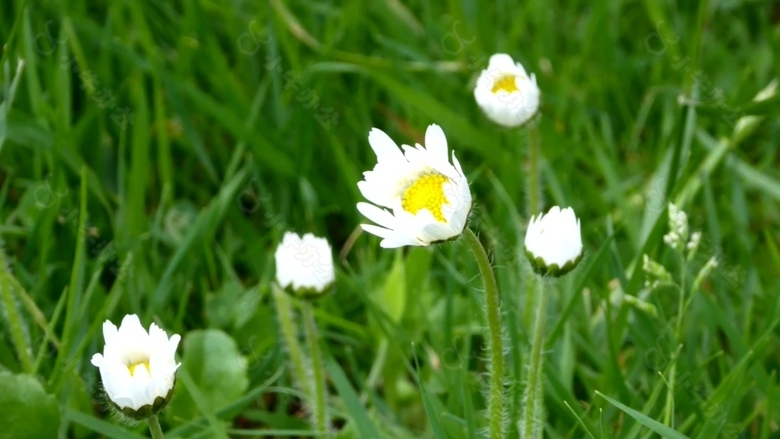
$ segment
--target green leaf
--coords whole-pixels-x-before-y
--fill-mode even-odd
[[[184,357],[181,362],[183,368],[192,379],[203,399],[202,404],[197,404],[191,391],[184,386],[178,385],[176,389],[176,394],[171,403],[171,414],[176,418],[191,420],[198,416],[201,406],[211,414],[240,398],[248,388],[249,382],[247,375],[245,360],[241,355],[235,342],[230,336],[219,330],[208,329],[192,331],[185,336],[183,344]]]
[[[395,255],[394,263],[387,277],[383,287],[378,305],[386,312],[393,322],[398,323],[401,319],[404,312],[406,301],[406,276],[403,258],[402,251],[398,250]]]
[[[0,439],[29,439],[52,438],[57,437],[60,420],[60,412],[54,396],[46,394],[42,386],[35,378],[23,374],[15,375],[8,372],[0,372]],[[35,415],[34,421],[31,417],[31,413]]]
[[[254,288],[247,290],[240,282],[232,281],[228,281],[216,293],[207,295],[207,301],[208,305],[205,311],[207,319],[210,323],[210,326],[228,329],[239,328],[249,321],[254,315],[258,307],[261,298],[258,290]]]
[[[683,434],[623,404],[597,391],[595,392],[610,403],[630,416],[643,425],[667,439],[691,439]]]

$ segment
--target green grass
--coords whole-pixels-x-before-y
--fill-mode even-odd
[[[771,1],[671,2],[643,1],[409,2],[387,1],[153,2],[11,2],[0,5],[0,99],[0,213],[4,260],[0,281],[0,372],[33,374],[60,407],[59,436],[127,438],[149,435],[143,426],[127,427],[108,412],[91,355],[103,349],[102,322],[133,313],[183,337],[197,329],[205,340],[226,334],[236,343],[209,354],[208,343],[189,354],[181,345],[178,358],[203,363],[204,370],[184,368],[173,403],[160,420],[171,437],[306,437],[310,435],[277,325],[270,284],[274,277],[273,252],[284,231],[312,232],[331,240],[337,260],[337,290],[315,306],[328,379],[330,412],[343,438],[479,437],[485,427],[487,335],[478,270],[463,241],[424,249],[382,250],[376,237],[358,233],[358,182],[375,161],[366,136],[376,126],[401,143],[421,142],[428,124],[441,124],[469,179],[475,202],[472,224],[491,251],[500,291],[505,332],[509,437],[516,438],[532,326],[525,281],[530,272],[521,248],[526,225],[525,161],[529,136],[524,131],[500,129],[482,115],[472,96],[474,81],[492,53],[507,52],[537,76],[542,93],[540,133],[544,206],[572,206],[581,219],[586,258],[551,294],[544,361],[545,438],[768,437],[779,435],[780,299],[780,97],[752,104],[754,96],[780,74],[780,4]],[[681,265],[661,239],[667,231],[666,204],[675,200],[705,238],[687,273],[689,283],[706,260],[714,255],[720,264],[691,298],[681,326],[682,347],[672,369],[678,295],[673,288],[647,293],[641,258],[645,252],[678,274]],[[735,115],[759,117],[748,130],[734,131]],[[669,371],[675,370],[672,420],[667,419]],[[319,108],[297,100],[301,92],[316,92]],[[338,119],[328,128],[319,122],[326,108]],[[635,296],[655,307],[655,316],[632,303]],[[288,83],[287,72],[301,76],[297,92]],[[279,69],[266,65],[279,56]]]

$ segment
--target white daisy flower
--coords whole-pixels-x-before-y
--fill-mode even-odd
[[[525,252],[534,269],[540,274],[553,276],[557,277],[567,273],[577,265],[583,256],[583,248],[580,230],[580,223],[571,207],[563,209],[557,206],[553,206],[546,215],[542,214],[532,218],[528,226],[525,241]]]
[[[358,211],[378,225],[362,224],[362,229],[384,239],[379,244],[384,248],[395,248],[403,246],[424,246],[456,238],[463,230],[473,203],[467,180],[453,151],[451,164],[448,157],[447,140],[441,128],[434,124],[428,127],[425,137],[425,147],[418,144],[414,147],[402,144],[403,152],[387,134],[375,128],[369,133],[369,142],[377,157],[377,163],[373,170],[364,172],[364,180],[357,183],[361,193],[372,204],[361,202],[357,204]]]
[[[508,54],[495,54],[490,58],[488,68],[483,70],[478,79],[473,93],[478,104],[489,118],[500,125],[508,127],[516,127],[522,125],[531,120],[538,110],[540,99],[540,92],[534,74],[528,75],[520,63],[515,63]]]
[[[175,382],[175,374],[180,364],[175,361],[174,355],[181,338],[177,333],[169,338],[166,332],[152,322],[148,332],[142,326],[137,315],[125,315],[119,328],[107,320],[103,325],[104,344],[103,354],[95,353],[90,362],[99,369],[103,387],[112,404],[126,415],[138,419],[146,418],[162,409],[170,399]]]
[[[317,296],[325,292],[335,279],[335,274],[331,248],[327,239],[316,237],[309,232],[301,237],[295,233],[286,232],[275,253],[276,271],[276,279],[280,286],[297,296],[304,297]]]

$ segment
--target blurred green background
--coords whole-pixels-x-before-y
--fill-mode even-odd
[[[546,438],[653,438],[645,423],[597,395],[598,391],[664,424],[669,372],[677,345],[672,337],[678,301],[675,290],[647,291],[640,263],[645,252],[677,273],[681,265],[663,245],[667,202],[677,201],[704,236],[698,256],[687,268],[688,283],[707,259],[715,256],[720,266],[692,298],[683,323],[683,345],[675,362],[674,429],[691,437],[776,437],[780,415],[779,352],[780,131],[778,95],[753,103],[754,97],[780,75],[780,4],[776,1],[446,1],[195,1],[12,1],[0,5],[2,104],[0,108],[0,212],[4,259],[0,286],[4,291],[0,331],[0,372],[36,376],[28,391],[50,401],[40,437],[138,437],[145,429],[125,427],[108,413],[90,357],[102,348],[101,322],[137,312],[145,326],[153,321],[183,337],[177,394],[162,422],[171,437],[273,437],[310,435],[300,400],[292,387],[269,293],[274,274],[273,252],[284,231],[312,232],[331,240],[338,273],[336,293],[318,302],[317,312],[328,369],[331,415],[339,437],[478,437],[484,422],[485,361],[481,282],[464,243],[392,251],[379,248],[379,239],[360,232],[357,183],[376,161],[366,139],[372,126],[384,130],[399,143],[422,142],[428,124],[441,124],[470,181],[475,200],[472,224],[491,251],[500,286],[507,348],[509,437],[516,437],[529,341],[530,313],[523,279],[530,273],[521,248],[527,219],[525,184],[527,131],[498,128],[482,115],[472,96],[475,79],[493,52],[508,53],[536,75],[543,96],[539,123],[545,210],[555,204],[573,207],[581,219],[586,256],[580,268],[566,278],[551,300],[545,367]]]

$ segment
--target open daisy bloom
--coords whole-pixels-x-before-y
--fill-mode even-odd
[[[92,364],[99,368],[102,383],[106,393],[113,405],[124,414],[135,419],[144,419],[160,411],[170,400],[175,382],[175,373],[180,365],[173,359],[181,337],[176,333],[168,339],[167,333],[152,322],[148,332],[142,326],[137,315],[125,315],[119,328],[107,320],[103,325],[103,331],[105,343],[103,354],[97,353],[91,359]]]
[[[553,206],[546,215],[541,214],[532,218],[528,226],[525,241],[525,252],[535,271],[540,274],[556,277],[564,275],[573,269],[582,258],[583,250],[579,221],[571,207],[563,209],[557,206]]]
[[[309,298],[323,295],[333,283],[335,279],[335,274],[331,248],[327,239],[316,237],[309,232],[301,237],[295,233],[286,232],[275,253],[276,271],[276,280],[283,289],[296,296]]]
[[[478,79],[474,92],[475,100],[489,118],[498,124],[509,127],[514,127],[522,125],[531,120],[537,112],[539,107],[540,93],[534,74],[528,75],[520,63],[515,63],[508,54],[495,54],[490,58],[488,68],[483,70]]]
[[[433,123],[426,131],[424,147],[418,144],[414,147],[402,144],[403,152],[387,134],[375,128],[369,133],[369,142],[377,157],[377,163],[373,170],[364,172],[364,180],[357,183],[361,193],[371,204],[363,202],[357,204],[358,211],[378,225],[363,224],[362,229],[384,239],[379,244],[384,248],[395,248],[403,246],[426,246],[455,238],[463,232],[472,204],[472,200],[468,184],[461,167],[453,151],[451,164],[449,160],[447,141],[442,129]]]

